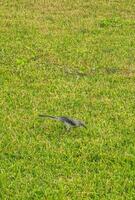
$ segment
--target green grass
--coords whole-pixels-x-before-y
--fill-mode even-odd
[[[79,0],[64,1],[60,0],[48,1],[2,0],[0,4],[0,98],[0,200],[34,200],[38,199],[47,200],[83,199],[104,200],[128,200],[135,199],[135,22],[134,18],[135,8],[135,1],[121,0],[117,1]],[[86,121],[87,129],[74,129],[68,134],[61,123],[41,119],[37,116],[42,113],[57,115],[65,115]]]

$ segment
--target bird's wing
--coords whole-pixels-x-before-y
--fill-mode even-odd
[[[66,117],[62,116],[64,117],[59,117],[60,120],[66,123],[72,125],[70,126],[75,126],[76,124],[76,120],[71,119],[71,118]]]

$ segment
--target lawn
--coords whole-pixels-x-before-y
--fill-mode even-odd
[[[0,5],[0,123],[0,200],[7,200],[79,200],[128,200],[135,199],[135,0],[119,0],[115,1],[97,0],[38,0],[1,0]],[[79,128],[73,129],[68,133],[60,122],[40,118],[38,114],[46,114],[58,116],[68,116],[82,120],[86,122],[87,129]]]

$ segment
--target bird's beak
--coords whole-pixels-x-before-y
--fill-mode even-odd
[[[87,128],[84,124],[83,127],[87,129]]]

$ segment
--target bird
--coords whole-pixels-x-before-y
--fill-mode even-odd
[[[67,131],[69,131],[71,127],[82,127],[87,128],[85,125],[85,123],[79,120],[70,118],[71,117],[62,116],[58,116],[60,117],[53,116],[42,114],[40,114],[39,117],[49,118],[60,121],[64,123],[67,129]]]

